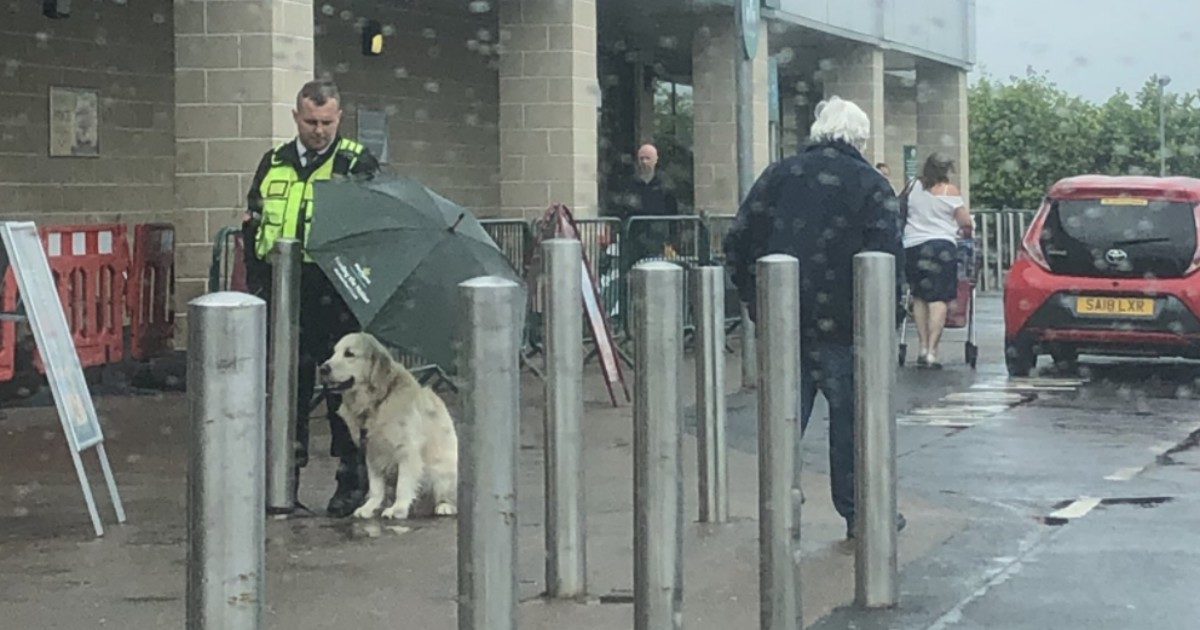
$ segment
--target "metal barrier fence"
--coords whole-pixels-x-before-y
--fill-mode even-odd
[[[241,260],[241,228],[231,226],[222,228],[215,237],[209,273],[208,292],[244,290],[244,266]],[[242,270],[241,287],[238,287],[238,270]]]
[[[1016,209],[994,210],[985,209],[973,211],[975,226],[975,234],[982,260],[980,272],[980,290],[985,291],[995,291],[1002,290],[1006,276],[1021,247],[1021,242],[1036,210]]]
[[[603,304],[607,314],[614,323],[614,333],[618,335],[622,328],[615,325],[622,317],[622,289],[624,278],[621,265],[621,253],[623,242],[623,226],[621,220],[616,218],[576,219],[584,256],[596,281]]]
[[[534,233],[532,223],[519,219],[486,219],[479,222],[503,253],[519,276],[526,279],[530,278],[531,268],[534,263]],[[526,309],[526,325],[522,333],[522,356],[527,365],[532,366],[527,360],[542,346],[541,333],[541,297],[538,287],[529,287],[527,298],[529,302]]]
[[[726,237],[734,222],[735,215],[710,215],[705,218],[708,228],[709,250],[710,264],[718,264],[724,266],[728,260],[724,247]],[[726,273],[725,282],[725,302],[724,316],[726,324],[728,330],[732,330],[740,322],[741,312],[740,296],[732,282],[732,278]]]
[[[707,264],[723,265],[726,261],[724,239],[734,221],[734,214],[705,216],[658,216],[636,217],[626,220],[610,217],[577,220],[576,225],[587,261],[615,335],[628,337],[630,330],[628,279],[634,265],[643,260],[662,260],[676,263],[688,269]],[[209,277],[209,291],[245,290],[245,268],[242,260],[241,229],[232,225],[221,230],[214,241]],[[486,219],[479,222],[522,277],[530,277],[534,256],[534,223],[519,219]],[[540,348],[542,302],[539,287],[529,286],[530,299],[524,343],[527,350]],[[727,330],[732,330],[740,320],[740,300],[731,280],[725,276],[725,319]],[[397,359],[412,369],[428,370],[431,366],[419,357],[400,352]],[[684,329],[691,332],[695,327],[694,313],[689,300],[684,309]],[[685,295],[691,295],[691,274],[685,274]]]
[[[523,276],[530,263],[532,242],[532,232],[530,224],[520,219],[506,220],[489,219],[480,221],[482,226],[504,254],[516,271]]]
[[[710,258],[708,228],[702,218],[697,216],[647,216],[643,217],[633,217],[625,221],[621,245],[621,273],[625,296],[629,295],[628,273],[640,262],[655,260],[671,262],[680,265],[687,271],[699,265],[707,264]],[[685,304],[683,320],[685,330],[694,330],[694,315],[690,304]],[[625,333],[631,334],[632,313],[624,313]],[[691,295],[690,273],[684,273],[684,295]],[[631,300],[626,299],[624,303],[631,304]]]

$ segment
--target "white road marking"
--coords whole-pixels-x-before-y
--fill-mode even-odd
[[[994,415],[1008,409],[1010,405],[948,405],[946,406],[935,406],[915,409],[909,412],[909,415],[926,416],[967,416],[984,417]]]
[[[972,385],[972,389],[987,391],[1036,391],[1059,392],[1072,392],[1088,382],[1086,380],[1074,379],[1042,378],[997,378]]]
[[[1006,391],[997,391],[975,390],[976,391],[959,392],[946,395],[942,400],[948,402],[983,403],[987,403],[1011,405],[1019,403],[1024,401],[1026,397],[1019,393],[1013,393]]]
[[[1128,481],[1139,474],[1145,467],[1143,466],[1139,466],[1137,467],[1128,467],[1119,469],[1114,473],[1105,477],[1104,480],[1115,481]]]
[[[911,410],[898,418],[898,424],[961,428],[974,426],[984,419],[997,415],[1012,407],[1035,397],[1037,392],[1072,392],[1087,381],[1072,379],[1047,379],[1029,378],[1019,379],[995,378],[972,385],[970,390],[948,394],[932,405]]]
[[[972,385],[972,390],[985,391],[1016,392],[1070,392],[1077,391],[1077,386],[1024,385],[1018,384],[1011,384],[981,383]]]
[[[1050,378],[1011,378],[1006,381],[1014,385],[1045,386],[1081,386],[1089,381],[1082,379]]]
[[[1177,445],[1173,442],[1161,442],[1153,446],[1149,447],[1149,450],[1157,456],[1165,455],[1169,451]]]
[[[928,426],[951,428],[968,428],[976,425],[979,422],[971,422],[947,418],[937,418],[925,423]]]
[[[1094,497],[1081,497],[1068,505],[1050,514],[1050,518],[1065,519],[1069,520],[1081,518],[1087,514],[1101,503],[1101,499]]]

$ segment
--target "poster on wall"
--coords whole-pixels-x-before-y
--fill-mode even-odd
[[[382,165],[389,162],[388,149],[388,134],[387,113],[382,110],[360,108],[357,115],[358,125],[358,139],[377,159]]]
[[[50,125],[49,153],[51,157],[99,157],[99,128],[98,94],[94,90],[59,87],[50,87],[49,101],[50,105],[49,119]]]
[[[903,158],[904,180],[906,182],[910,181],[918,176],[918,171],[917,146],[913,145],[903,145]]]

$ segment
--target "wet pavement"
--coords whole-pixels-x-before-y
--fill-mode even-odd
[[[900,502],[910,524],[901,537],[901,604],[896,610],[865,612],[848,607],[853,595],[853,556],[829,500],[823,411],[819,406],[804,445],[803,579],[806,624],[820,628],[1195,628],[1200,615],[1200,556],[1200,449],[1187,439],[1200,427],[1200,368],[1177,362],[1116,362],[1085,359],[1081,374],[1041,374],[1039,378],[1011,382],[1004,377],[998,300],[990,297],[981,304],[980,367],[974,372],[961,363],[962,330],[948,333],[943,372],[902,369],[898,394]],[[91,452],[84,455],[109,532],[95,540],[53,409],[5,407],[0,418],[0,628],[180,628],[184,615],[187,425],[185,397],[173,394],[101,397],[97,401],[130,523],[115,526]],[[267,628],[455,628],[455,529],[453,519],[416,518],[406,522],[332,520],[317,516],[268,521]],[[593,363],[586,378],[586,420],[589,594],[585,602],[547,603],[538,598],[542,590],[542,472],[540,391],[532,377],[524,379],[519,499],[521,622],[524,628],[631,628],[632,452],[629,405],[611,409]],[[757,524],[754,398],[753,392],[730,395],[732,525],[696,526],[694,440],[686,440],[685,627],[746,628],[757,625]],[[332,493],[334,461],[321,455],[303,473],[301,499],[316,508]],[[729,355],[729,384],[738,382],[736,355]],[[318,430],[313,446],[323,445],[328,435]]]

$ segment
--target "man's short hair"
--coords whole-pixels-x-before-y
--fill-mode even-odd
[[[336,84],[330,80],[321,79],[308,82],[301,89],[297,96],[297,108],[301,105],[303,100],[309,100],[318,106],[324,106],[328,101],[332,100],[336,101],[340,104],[340,93]]]
[[[870,136],[870,120],[866,113],[854,103],[832,95],[830,98],[818,104],[815,110],[816,119],[811,128],[810,134],[813,140],[820,142],[839,140],[850,144],[860,149],[864,148]]]

